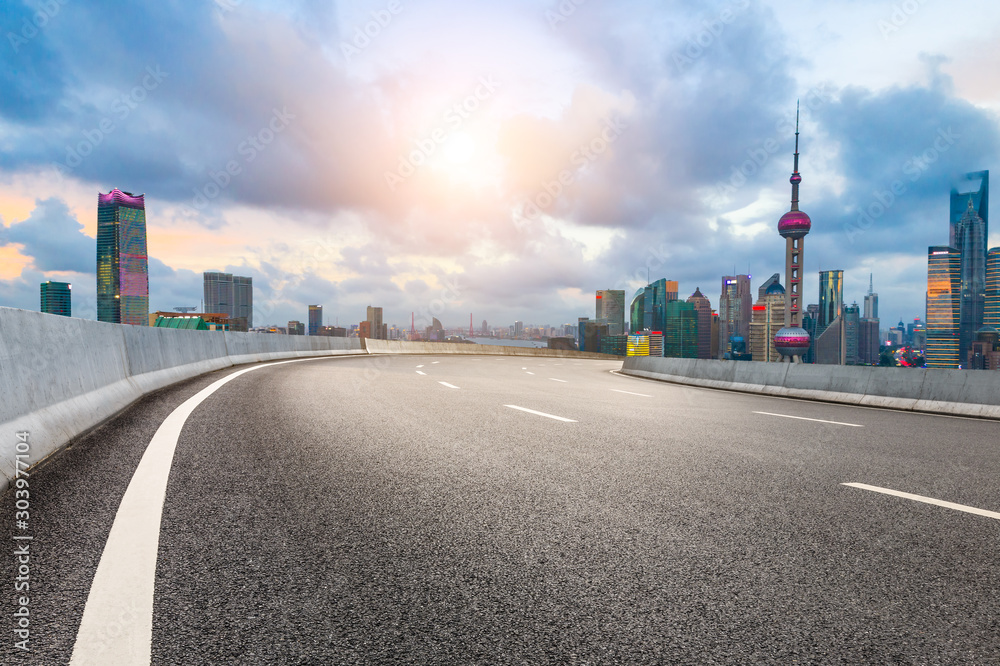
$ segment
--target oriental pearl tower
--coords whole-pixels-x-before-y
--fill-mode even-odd
[[[790,181],[792,186],[791,209],[781,217],[778,223],[778,233],[786,239],[786,260],[785,325],[775,336],[775,346],[786,362],[801,362],[801,356],[810,348],[810,337],[808,332],[801,327],[801,291],[802,269],[804,262],[804,238],[811,229],[811,218],[798,208],[799,196],[799,186],[802,179],[798,169],[799,112],[797,103],[794,163],[793,171]]]

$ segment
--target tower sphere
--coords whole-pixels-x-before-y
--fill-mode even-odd
[[[802,356],[810,347],[810,337],[808,332],[800,327],[786,327],[779,330],[774,339],[776,350],[784,356]]]
[[[783,237],[788,238],[801,238],[808,234],[811,228],[811,219],[805,212],[798,210],[793,210],[784,214],[780,219],[778,225],[779,234]]]

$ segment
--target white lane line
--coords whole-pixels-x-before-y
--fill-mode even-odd
[[[567,380],[558,379],[554,378],[549,378],[550,380],[563,383],[568,383]]]
[[[615,389],[609,389],[613,391],[626,394],[644,397],[653,397],[653,396],[646,394],[637,393],[623,390]]]
[[[523,367],[520,369],[524,370],[527,370],[527,367]]]
[[[801,420],[804,420],[823,423],[854,427],[864,427],[863,425],[857,424],[839,422],[796,416],[781,414],[779,414],[757,411],[751,413]]]
[[[423,368],[424,366],[422,363],[421,365],[417,365],[416,368]]]
[[[1000,512],[996,512],[927,497],[894,490],[860,483],[842,483],[842,485],[912,500],[951,509],[1000,520]]]
[[[227,383],[248,372],[276,365],[316,359],[296,359],[245,368],[216,381],[182,403],[162,422],[150,441],[122,498],[97,568],[85,606],[70,662],[71,666],[98,664],[150,664],[154,584],[161,521],[167,483],[178,438],[188,417],[203,401]],[[107,633],[114,629],[113,638]]]
[[[529,371],[525,374],[533,375],[536,373],[534,373]]]
[[[544,417],[564,422],[578,422],[575,420],[566,418],[542,412],[514,405],[503,405],[506,407]]]
[[[439,381],[438,383],[446,387],[454,389],[458,389],[461,387],[458,387],[449,383],[443,381]]]
[[[432,362],[432,364],[438,364],[441,362],[439,361],[436,361]]]
[[[418,374],[424,376],[426,376],[426,373],[422,371],[418,370],[417,369],[416,374]]]

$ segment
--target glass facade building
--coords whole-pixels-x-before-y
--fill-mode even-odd
[[[989,171],[983,171],[967,173],[961,179],[951,190],[950,203],[950,224],[949,247],[959,248],[958,237],[958,226],[968,207],[968,202],[971,198],[974,210],[983,221],[984,244],[988,239],[988,225]]]
[[[952,247],[931,246],[928,251],[927,323],[926,366],[930,368],[958,368],[960,356],[959,335],[959,323],[961,280],[961,254]]]
[[[238,331],[245,331],[253,327],[253,293],[252,278],[219,272],[204,272],[203,277],[203,283],[204,307],[206,312],[225,314],[230,318],[231,330]]]
[[[71,283],[47,281],[40,284],[40,311],[44,313],[70,317],[71,315]]]
[[[749,336],[753,302],[751,294],[750,275],[738,275],[722,277],[722,289],[719,305],[719,353],[722,358],[733,352],[732,338],[739,337],[746,341]]]
[[[699,314],[694,304],[676,300],[666,303],[665,324],[663,331],[663,356],[667,357],[695,359],[699,357]]]
[[[1000,329],[1000,247],[996,247],[989,250],[986,262],[986,284],[984,314],[984,325]]]
[[[98,194],[97,260],[97,320],[105,322],[147,326],[149,311],[148,265],[144,195],[134,196],[117,188],[106,194]]]
[[[976,212],[972,195],[969,195],[966,211],[954,227],[955,247],[961,255],[961,285],[959,311],[959,346],[962,358],[976,339],[976,332],[983,326],[986,284],[986,253],[985,222]]]
[[[321,305],[308,305],[308,335],[319,335],[319,330],[323,324],[323,309]]]
[[[600,322],[608,323],[610,335],[621,335],[625,333],[625,290],[598,290],[595,297],[596,305],[595,319]]]
[[[712,308],[709,299],[700,292],[700,288],[696,288],[695,292],[686,300],[693,305],[698,316],[698,337],[699,343],[698,358],[703,359],[709,359],[713,358],[712,350],[713,344],[713,324],[712,326],[713,317]]]

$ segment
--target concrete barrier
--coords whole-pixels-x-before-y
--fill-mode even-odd
[[[840,403],[944,414],[1000,419],[1000,372],[957,370],[893,368],[699,360],[647,357],[630,357],[624,360],[622,373],[680,384]]]
[[[0,493],[8,487],[15,474],[17,433],[27,432],[29,454],[20,459],[33,465],[58,450],[75,437],[106,420],[145,394],[203,373],[243,363],[292,358],[365,353],[358,339],[179,330],[117,325],[0,307]]]
[[[509,346],[502,346],[456,343],[432,342],[389,341],[385,340],[366,339],[364,343],[369,354],[450,354],[520,356],[587,359],[620,360],[621,357],[604,354],[566,350]]]

